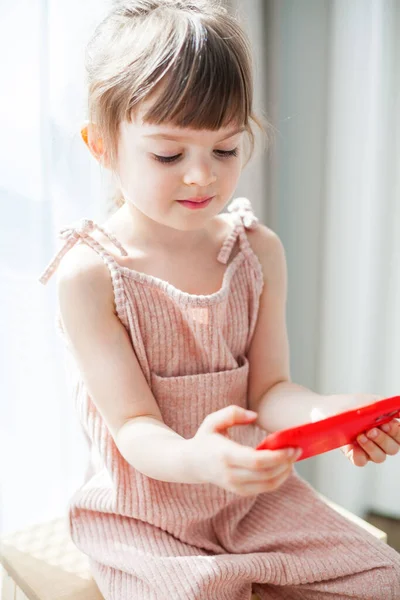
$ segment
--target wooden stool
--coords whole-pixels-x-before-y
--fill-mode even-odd
[[[3,567],[3,578],[1,599],[8,600],[104,600],[90,573],[87,556],[78,550],[69,535],[67,518],[60,518],[45,523],[36,525],[21,531],[2,537],[0,561]]]
[[[104,600],[90,573],[87,557],[77,549],[70,538],[66,518],[59,518],[46,523],[37,525],[15,533],[3,536],[1,542],[0,568],[2,568],[1,579],[2,600]],[[325,502],[338,512],[376,537],[386,542],[387,534],[323,497]],[[253,596],[252,600],[257,600],[257,596]]]

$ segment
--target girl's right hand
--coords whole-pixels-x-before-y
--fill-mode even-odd
[[[226,490],[242,496],[256,495],[260,493],[274,491],[280,487],[292,472],[293,464],[301,453],[301,449],[289,448],[281,450],[257,450],[237,443],[227,437],[227,429],[235,425],[249,424],[255,421],[258,414],[235,405],[231,405],[208,415],[204,420],[194,437],[189,440],[191,451],[190,461],[196,471],[200,481],[204,483],[212,483]]]

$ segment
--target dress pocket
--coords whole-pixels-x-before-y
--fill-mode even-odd
[[[247,357],[243,356],[238,359],[239,366],[235,369],[206,373],[167,377],[160,376],[154,373],[151,374],[151,387],[160,409],[165,423],[182,436],[188,438],[193,436],[204,419],[209,414],[232,404],[247,408],[247,392],[249,365]]]

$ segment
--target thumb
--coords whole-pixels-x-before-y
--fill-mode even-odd
[[[246,424],[254,421],[257,417],[257,413],[253,411],[248,410],[236,405],[230,405],[207,416],[204,422],[210,431],[219,432],[238,424]]]

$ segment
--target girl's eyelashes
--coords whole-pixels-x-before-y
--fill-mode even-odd
[[[177,161],[183,154],[179,154],[171,156],[165,156],[154,154],[153,153],[153,157],[158,161],[165,164],[173,163]],[[214,152],[219,158],[223,158],[236,157],[238,154],[238,148],[235,148],[231,150],[215,150]]]
[[[178,154],[173,156],[163,156],[155,154],[153,155],[156,160],[162,163],[172,163],[179,159],[181,155],[182,154]]]
[[[236,157],[238,154],[238,148],[235,148],[231,150],[215,150],[215,153],[219,156],[223,158],[227,158],[232,156]]]

